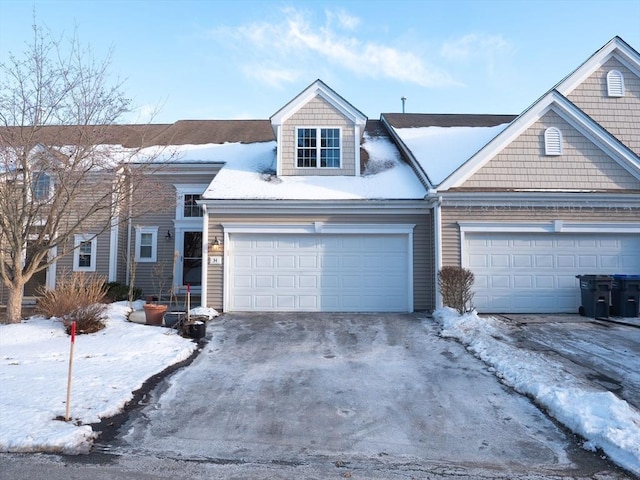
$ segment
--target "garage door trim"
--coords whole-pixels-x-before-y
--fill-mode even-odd
[[[350,234],[405,235],[407,243],[407,306],[411,313],[414,305],[413,293],[413,232],[416,224],[342,224],[318,222],[299,224],[260,224],[222,223],[224,233],[223,270],[223,309],[226,310],[227,306],[231,304],[230,299],[231,290],[230,285],[230,265],[229,258],[233,253],[231,235],[244,233],[251,234],[259,233],[270,234]]]

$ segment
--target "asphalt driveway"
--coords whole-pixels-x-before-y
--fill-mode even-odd
[[[489,468],[513,478],[533,473],[587,475],[607,471],[612,467],[596,455],[580,449],[575,438],[548,419],[528,400],[502,385],[483,363],[473,357],[457,342],[438,337],[438,326],[419,315],[227,314],[208,325],[209,344],[192,365],[168,378],[153,393],[148,406],[130,418],[115,446],[121,450],[155,457],[187,459],[225,464],[259,464],[306,465],[315,462],[340,466],[357,465],[392,471],[405,467],[458,469]]]

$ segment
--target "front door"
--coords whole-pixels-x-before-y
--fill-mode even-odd
[[[182,285],[187,285],[200,287],[202,275],[202,231],[184,231],[183,236],[182,271]]]

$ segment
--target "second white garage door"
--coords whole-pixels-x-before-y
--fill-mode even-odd
[[[234,233],[229,235],[227,311],[316,311],[339,312],[401,312],[410,311],[408,236],[397,234],[275,234]]]
[[[640,237],[636,234],[522,233],[474,233],[466,233],[465,243],[464,265],[475,274],[474,305],[479,312],[490,313],[577,313],[581,302],[581,293],[576,275],[593,274],[640,274]]]

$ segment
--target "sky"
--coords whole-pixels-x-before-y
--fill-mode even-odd
[[[170,123],[183,119],[267,119],[318,78],[373,120],[382,113],[401,112],[403,96],[407,113],[520,113],[616,35],[640,51],[640,0],[342,0],[338,1],[290,0],[0,0],[0,62],[6,62],[9,51],[20,58],[32,36],[34,13],[38,25],[49,28],[56,37],[70,37],[76,32],[81,43],[90,46],[99,60],[111,53],[110,73],[113,81],[123,80],[125,94],[132,99],[133,110],[122,122]]]

